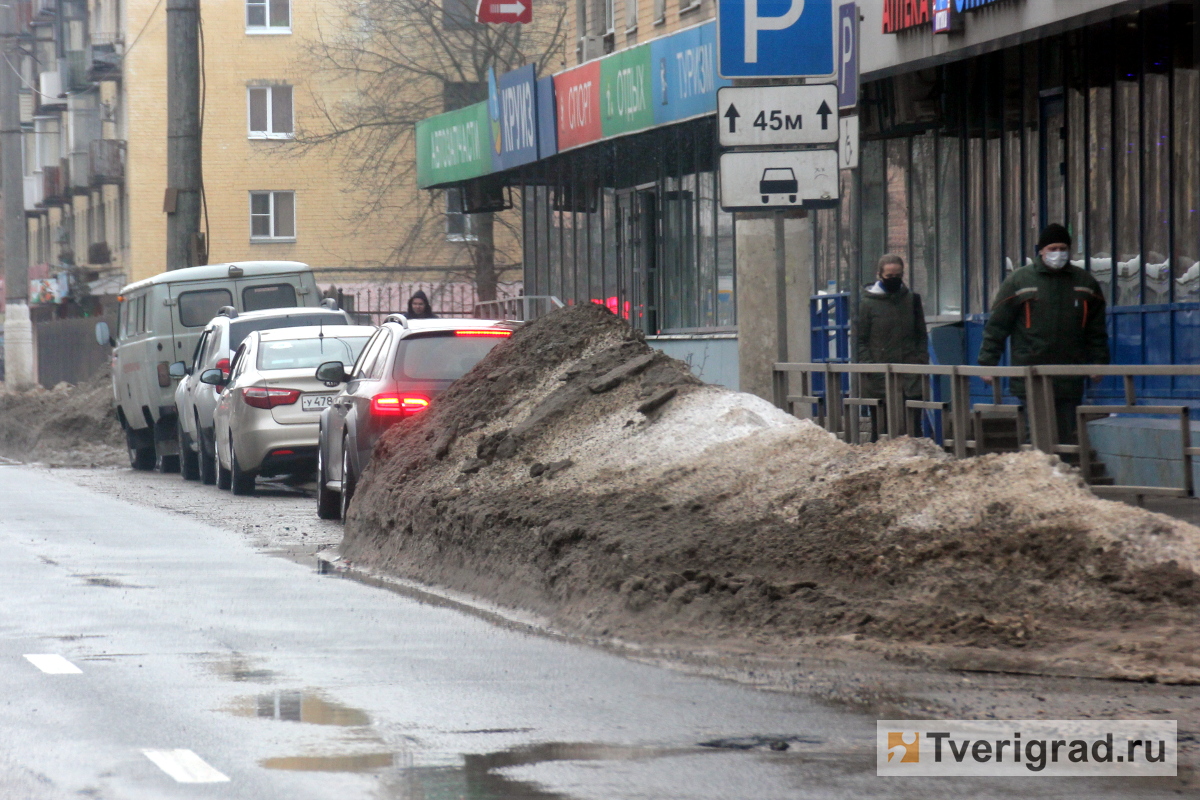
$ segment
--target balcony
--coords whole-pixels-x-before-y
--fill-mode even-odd
[[[126,142],[122,140],[108,139],[98,139],[90,143],[89,152],[89,160],[90,182],[92,186],[97,186],[109,184],[120,185],[124,183]]]
[[[43,194],[43,179],[41,173],[32,175],[24,176],[24,203],[26,214],[39,214],[41,209]]]
[[[47,166],[42,169],[43,187],[42,205],[47,206],[62,206],[67,200],[63,171],[60,166]]]
[[[90,152],[71,152],[66,161],[69,165],[68,176],[68,191],[74,195],[85,195],[90,192],[91,186]]]
[[[56,6],[56,0],[34,0],[33,5],[33,9],[35,17],[48,18],[53,17],[57,11]]]
[[[110,33],[95,32],[91,35],[90,58],[87,70],[86,76],[89,81],[95,82],[120,80],[122,71],[122,64],[124,49],[124,43],[122,35],[118,33]]]
[[[68,50],[60,65],[65,67],[64,82],[66,91],[82,91],[90,88],[91,84],[88,77],[90,57],[88,51],[78,50]]]

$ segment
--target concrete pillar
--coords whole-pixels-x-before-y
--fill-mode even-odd
[[[35,369],[33,347],[33,334],[29,306],[22,300],[15,300],[7,303],[5,307],[4,333],[5,367],[5,384],[11,389],[24,389],[35,385],[37,381]]]
[[[777,315],[778,279],[776,268],[774,212],[738,213],[736,227],[736,255],[739,369],[740,389],[768,400],[772,400],[772,366],[778,359]],[[788,361],[807,361],[811,358],[809,300],[812,293],[813,244],[812,221],[802,212],[791,211],[785,220],[784,229],[786,271],[784,277],[787,318]]]

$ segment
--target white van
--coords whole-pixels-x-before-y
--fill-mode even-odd
[[[312,269],[303,263],[280,261],[249,261],[186,268],[167,272],[129,285],[120,290],[119,327],[115,339],[104,321],[96,325],[97,341],[114,346],[112,381],[120,424],[125,432],[132,468],[177,471],[179,460],[176,426],[175,387],[170,372],[170,363],[189,359],[204,328],[220,309],[229,306],[240,312],[295,306],[317,307],[321,301]]]

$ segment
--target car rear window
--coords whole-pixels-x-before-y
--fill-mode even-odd
[[[454,330],[407,337],[400,342],[395,363],[394,374],[395,379],[424,380],[454,380],[464,375],[494,347],[506,338],[498,336],[457,336]]]
[[[188,291],[181,293],[177,299],[180,322],[184,327],[197,327],[206,325],[217,313],[221,307],[233,305],[232,295],[229,290],[222,288]]]
[[[267,309],[292,307],[297,305],[295,287],[291,284],[283,283],[279,284],[252,286],[245,288],[242,293],[243,310],[248,312]]]
[[[349,324],[348,320],[344,314],[314,314],[310,313],[258,319],[241,320],[231,323],[229,327],[230,337],[230,350],[236,349],[245,338],[252,332],[283,328],[325,325],[340,325]]]
[[[331,337],[263,342],[259,347],[258,368],[265,371],[273,370],[309,368],[314,369],[321,364],[330,361],[340,361],[344,364],[350,364],[354,362],[370,337],[361,337]]]

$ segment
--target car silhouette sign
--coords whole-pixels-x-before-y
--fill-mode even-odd
[[[837,203],[839,191],[838,151],[833,149],[819,150],[777,151],[736,151],[723,153],[720,158],[721,207],[727,210],[749,210],[769,208],[829,207]]]
[[[788,195],[788,203],[796,203],[799,186],[792,168],[768,168],[763,171],[759,186],[759,190],[762,195],[762,203],[768,203],[771,195],[777,194],[782,195]]]

